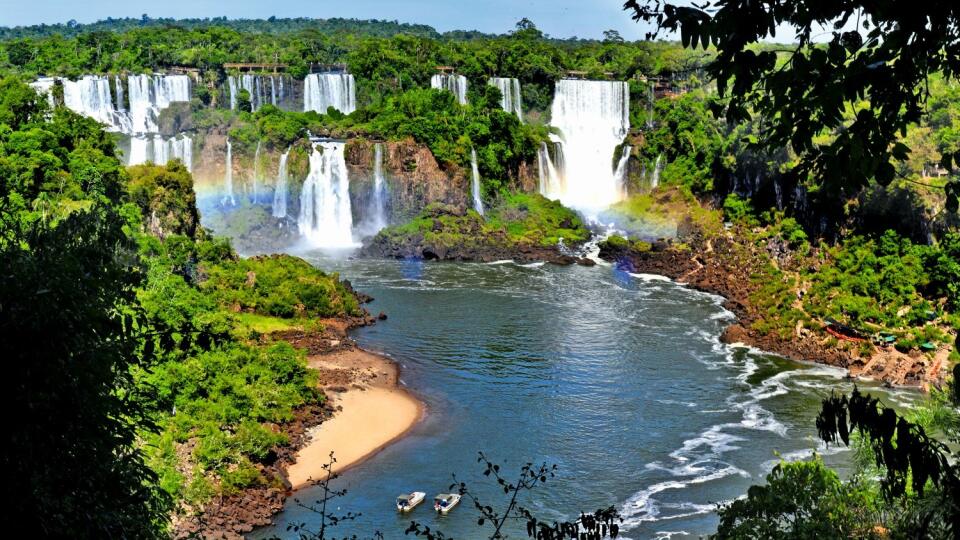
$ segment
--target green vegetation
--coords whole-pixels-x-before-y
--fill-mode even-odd
[[[233,493],[244,486],[279,482],[262,474],[259,466],[275,459],[275,447],[288,442],[277,426],[292,419],[296,408],[319,404],[323,399],[301,353],[282,342],[262,346],[257,338],[264,332],[291,327],[311,327],[310,317],[340,317],[362,313],[355,296],[333,275],[328,275],[289,255],[240,261],[227,241],[212,238],[199,224],[190,175],[182,164],[137,166],[125,171],[117,159],[113,141],[96,123],[60,107],[51,113],[28,86],[9,78],[0,81],[0,179],[0,201],[5,210],[0,218],[3,306],[0,315],[5,358],[10,359],[9,414],[24,421],[4,453],[9,486],[19,493],[13,512],[25,518],[32,515],[47,536],[164,536],[170,509],[198,506],[215,495]]]
[[[497,205],[487,211],[485,218],[472,210],[461,211],[453,207],[437,203],[430,205],[419,215],[407,223],[381,230],[372,243],[388,253],[396,251],[413,250],[417,247],[435,254],[450,252],[465,254],[470,258],[486,253],[520,252],[529,247],[555,247],[561,239],[568,245],[577,245],[589,239],[590,234],[578,215],[555,201],[551,201],[538,194],[511,193],[499,200]]]
[[[654,193],[636,194],[615,205],[603,214],[603,220],[615,221],[618,227],[631,235],[646,238],[671,238],[677,235],[679,225],[684,221],[688,221],[707,234],[716,234],[722,229],[722,221],[719,213],[704,206],[685,188],[664,187]]]
[[[95,122],[62,109],[50,113],[32,90],[15,79],[0,79],[0,252],[0,298],[0,340],[7,369],[4,379],[5,412],[18,426],[6,439],[3,458],[8,493],[16,493],[6,511],[34,527],[36,534],[49,537],[160,537],[171,503],[135,443],[150,424],[133,373],[153,361],[156,353],[145,346],[145,317],[139,309],[135,293],[143,278],[136,266],[137,250],[126,224],[123,201],[125,177],[111,140]]]
[[[355,296],[346,289],[336,274],[328,276],[301,259],[286,255],[272,255],[214,265],[205,268],[207,275],[200,288],[222,307],[228,307],[236,311],[242,311],[285,318],[298,317],[333,317],[347,315],[360,315],[362,311]]]

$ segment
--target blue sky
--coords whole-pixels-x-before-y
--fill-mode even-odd
[[[90,22],[108,17],[139,17],[143,12],[152,17],[202,17],[255,18],[304,16],[318,18],[344,17],[349,18],[376,18],[428,24],[442,31],[457,29],[502,33],[513,29],[515,22],[524,16],[533,20],[540,29],[553,36],[599,38],[605,29],[617,29],[626,39],[642,39],[647,27],[633,22],[622,8],[623,0],[478,0],[470,1],[448,0],[293,0],[276,1],[252,0],[213,1],[209,0],[118,1],[98,0],[9,0],[0,16],[0,25],[9,26],[64,22],[74,19],[80,22]]]

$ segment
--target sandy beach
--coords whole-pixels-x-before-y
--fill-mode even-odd
[[[297,453],[295,463],[287,468],[287,478],[295,490],[308,485],[312,479],[320,478],[325,474],[322,466],[328,462],[330,451],[334,452],[337,461],[333,468],[334,472],[340,472],[369,458],[399,438],[418,422],[424,411],[422,403],[398,384],[398,367],[391,360],[358,348],[321,355],[308,358],[309,365],[319,371],[321,385],[337,412],[332,417],[310,431],[309,441]]]

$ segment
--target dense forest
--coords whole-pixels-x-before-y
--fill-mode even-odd
[[[251,160],[260,147],[291,151],[291,171],[307,168],[311,133],[362,140],[411,141],[426,147],[443,168],[467,168],[475,151],[483,198],[495,206],[485,217],[438,205],[379,233],[378,242],[400,245],[413,236],[449,247],[496,237],[498,246],[582,244],[590,237],[579,215],[534,193],[522,193],[517,171],[537,161],[539,149],[552,140],[549,113],[555,82],[569,75],[628,82],[630,109],[626,198],[609,212],[630,230],[607,238],[600,248],[625,259],[647,257],[657,240],[631,232],[691,216],[703,238],[717,239],[731,231],[755,265],[749,303],[763,314],[749,330],[789,341],[797,329],[828,319],[888,337],[895,351],[931,358],[946,349],[950,366],[960,359],[954,348],[960,328],[960,237],[947,186],[954,176],[948,157],[960,155],[960,89],[948,76],[932,75],[924,112],[898,135],[909,150],[892,163],[896,178],[837,190],[823,176],[796,173],[803,158],[794,146],[758,147],[765,120],[717,117],[722,98],[705,69],[717,55],[716,47],[694,49],[669,41],[624,42],[614,31],[597,40],[551,40],[525,19],[510,34],[439,33],[427,26],[385,21],[290,19],[154,19],[144,18],[0,29],[0,289],[0,333],[11,370],[4,385],[11,415],[25,419],[4,450],[12,515],[36,516],[43,535],[150,537],[167,535],[171,514],[183,515],[252,486],[283,485],[269,466],[290,439],[278,427],[323,407],[325,399],[301,351],[270,335],[289,329],[321,331],[323,318],[361,319],[368,317],[351,285],[290,255],[240,258],[229,242],[202,226],[192,177],[182,162],[123,167],[114,137],[93,121],[39,95],[27,84],[40,76],[164,72],[175,67],[200,70],[185,130],[228,134],[238,159]],[[898,418],[870,401],[833,402],[821,415],[823,437],[848,442],[846,406],[858,429],[856,474],[843,480],[820,462],[778,465],[764,486],[722,509],[719,537],[896,537],[958,530],[955,518],[956,473],[945,461],[946,449],[928,441],[926,432],[957,438],[956,392],[945,386],[896,428],[906,442],[891,443],[892,430],[862,420],[875,412],[886,424]],[[270,104],[250,112],[246,89],[235,111],[224,105],[223,89],[231,62],[282,63],[293,78],[303,78],[317,66],[345,65],[357,80],[357,110],[350,113],[283,110]],[[467,104],[429,86],[438,66],[452,66],[470,81]],[[500,91],[485,82],[494,75],[519,79],[525,115],[502,111]],[[867,340],[855,346],[826,336],[827,346],[866,358],[878,348]],[[862,95],[840,115],[849,126],[870,102]],[[844,136],[842,131],[820,130],[814,138],[826,145]],[[669,91],[658,98],[650,85],[659,77]],[[670,247],[689,256],[694,239]]]

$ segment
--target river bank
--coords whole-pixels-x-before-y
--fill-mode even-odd
[[[173,538],[208,538],[239,539],[256,528],[271,524],[273,517],[283,509],[284,503],[297,489],[308,486],[311,479],[320,478],[332,450],[338,459],[332,471],[341,472],[368,459],[404,435],[423,417],[425,408],[419,400],[399,385],[399,366],[388,358],[361,349],[348,335],[350,330],[375,323],[373,317],[344,319],[324,319],[314,331],[294,330],[275,332],[263,338],[265,342],[283,340],[306,352],[308,366],[318,371],[318,385],[327,397],[322,404],[304,407],[296,411],[294,420],[274,428],[288,437],[289,444],[277,448],[272,462],[259,466],[262,477],[272,479],[267,484],[247,488],[234,495],[213,500],[199,514],[174,520]]]
[[[724,230],[715,234],[708,234],[689,221],[678,228],[681,232],[676,242],[656,242],[638,247],[630,244],[602,243],[599,256],[626,272],[660,274],[695,289],[725,297],[724,307],[735,314],[737,320],[724,330],[720,340],[726,343],[741,343],[795,360],[815,362],[846,369],[849,377],[882,382],[889,385],[927,388],[932,385],[942,385],[947,375],[949,348],[942,348],[929,356],[918,351],[900,352],[892,347],[874,348],[868,352],[847,342],[838,342],[817,326],[798,322],[789,334],[760,330],[770,324],[771,315],[759,305],[758,298],[764,280],[771,280],[770,268],[779,268],[770,247],[739,241],[736,230]],[[804,290],[792,291],[795,296],[794,307],[799,309]]]

